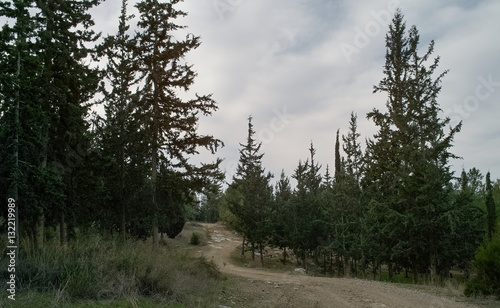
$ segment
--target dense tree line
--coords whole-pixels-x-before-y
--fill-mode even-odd
[[[223,175],[219,170],[220,159],[201,165],[193,165],[188,159],[205,149],[213,154],[224,144],[213,136],[198,134],[197,127],[199,117],[210,115],[217,110],[217,105],[210,95],[196,95],[191,99],[183,99],[178,94],[189,91],[197,74],[185,60],[186,54],[200,45],[200,38],[191,34],[180,40],[178,33],[186,27],[177,24],[178,19],[187,14],[175,8],[179,0],[166,1],[142,0],[135,5],[139,15],[137,25],[131,25],[132,16],[127,13],[127,1],[123,0],[116,34],[103,37],[93,30],[94,23],[89,11],[103,1],[13,0],[0,3],[0,16],[7,20],[0,33],[0,148],[2,159],[0,163],[0,194],[5,201],[10,196],[16,199],[20,235],[32,237],[40,247],[51,230],[59,229],[59,238],[63,244],[75,237],[76,232],[90,228],[142,238],[152,235],[155,246],[159,243],[159,233],[176,236],[184,224],[187,208],[194,206],[197,193],[216,192]],[[104,107],[104,115],[97,115],[91,108],[95,103]]]
[[[316,151],[312,143],[309,148],[310,156],[305,160],[301,160],[291,176],[296,182],[295,188],[291,188],[290,179],[282,172],[273,190],[270,184],[271,174],[264,175],[259,144],[255,139],[250,117],[247,144],[241,144],[239,171],[219,201],[221,217],[243,234],[252,252],[258,247],[262,257],[262,244],[283,249],[283,262],[287,261],[287,249],[294,251],[298,263],[307,268],[310,261],[325,274],[366,276],[370,273],[375,277],[380,276],[382,267],[386,268],[390,277],[403,271],[408,278],[410,274],[415,282],[423,275],[432,280],[447,276],[452,268],[461,269],[468,277],[477,248],[488,238],[493,236],[497,222],[494,190],[488,172],[485,185],[482,174],[474,168],[457,177],[450,169],[450,159],[457,158],[451,151],[454,136],[460,132],[461,124],[450,126],[450,118],[440,118],[440,109],[437,98],[441,88],[441,81],[448,71],[438,72],[439,57],[431,58],[434,47],[433,40],[422,55],[419,51],[420,36],[415,26],[407,29],[401,11],[397,11],[386,35],[386,58],[383,78],[374,88],[375,93],[379,92],[387,95],[386,111],[375,109],[366,115],[377,127],[377,133],[366,141],[366,149],[362,150],[357,127],[357,114],[351,113],[348,133],[340,137],[337,130],[334,152],[334,174],[326,167],[323,176],[315,155]]]

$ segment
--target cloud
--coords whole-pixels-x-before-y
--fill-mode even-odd
[[[221,108],[213,116],[201,120],[200,130],[223,140],[227,146],[217,154],[226,159],[225,165],[234,167],[239,157],[239,143],[246,140],[247,118],[252,113],[256,131],[269,129],[276,110],[286,109],[294,117],[283,129],[274,132],[263,146],[265,167],[277,177],[283,167],[289,176],[301,158],[306,160],[311,139],[317,149],[317,158],[324,171],[327,164],[333,167],[333,150],[336,130],[347,131],[350,111],[357,112],[362,143],[375,133],[374,125],[366,119],[366,113],[375,107],[384,110],[386,98],[383,94],[372,94],[373,86],[382,79],[385,53],[385,37],[393,7],[400,5],[409,27],[415,23],[421,34],[420,51],[424,52],[432,39],[436,42],[435,55],[442,56],[438,71],[451,70],[444,78],[439,101],[443,110],[452,110],[456,104],[463,104],[468,96],[473,95],[481,77],[487,78],[491,74],[494,81],[500,81],[500,42],[496,39],[500,2],[494,0],[474,1],[436,1],[386,0],[370,1],[288,0],[265,1],[261,0],[192,0],[184,2],[179,6],[190,14],[179,23],[189,26],[187,30],[202,37],[202,45],[186,58],[199,74],[192,92],[203,94],[212,93]],[[458,134],[452,152],[463,157],[463,161],[452,162],[455,169],[477,167],[484,173],[490,169],[494,178],[500,178],[500,165],[496,153],[500,152],[498,115],[499,115],[500,87],[496,87],[465,119],[462,132]],[[116,31],[119,1],[108,1],[95,10],[96,22],[103,32]],[[347,59],[341,44],[348,44],[358,49]],[[218,11],[213,4],[226,4],[225,12]],[[195,160],[210,161],[214,158],[204,154]],[[389,19],[385,14],[386,10],[391,13]]]

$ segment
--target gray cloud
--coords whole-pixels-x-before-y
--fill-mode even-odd
[[[317,159],[323,166],[323,173],[327,164],[332,168],[335,131],[347,132],[350,111],[357,112],[363,142],[375,133],[374,125],[366,120],[366,113],[374,107],[383,109],[386,99],[383,94],[372,94],[373,87],[382,77],[385,49],[384,39],[387,28],[383,13],[395,4],[401,7],[406,18],[408,27],[415,24],[421,33],[421,52],[425,51],[430,40],[436,40],[435,56],[441,55],[440,70],[451,69],[445,78],[439,101],[446,115],[463,105],[469,96],[474,96],[480,77],[492,76],[493,81],[500,82],[500,44],[497,33],[500,3],[494,0],[474,1],[428,1],[394,0],[360,1],[296,0],[190,0],[180,6],[190,14],[180,22],[188,26],[188,31],[202,37],[202,45],[187,57],[199,75],[192,91],[202,94],[212,93],[221,108],[212,117],[201,120],[200,129],[222,139],[227,145],[217,154],[226,159],[225,164],[230,170],[238,160],[238,143],[246,140],[247,116],[253,114],[256,131],[264,138],[264,161],[266,168],[277,176],[283,167],[289,176],[301,158],[306,160],[311,139],[317,149]],[[500,165],[498,161],[500,132],[497,118],[500,114],[500,87],[493,85],[492,91],[464,116],[456,117],[464,122],[463,130],[457,137],[452,151],[465,159],[452,162],[456,171],[476,167],[485,173],[490,169],[493,178],[500,178]],[[95,13],[97,25],[104,33],[116,31],[119,1],[106,1]],[[294,117],[280,129],[267,134],[276,115],[274,110],[284,109]],[[343,43],[356,47],[357,51],[348,60],[340,47]],[[206,152],[195,160],[214,160]],[[226,5],[223,15],[213,4]]]

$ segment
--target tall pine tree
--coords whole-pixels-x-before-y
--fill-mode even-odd
[[[435,46],[432,41],[423,56],[418,54],[419,36],[418,31],[414,25],[407,33],[402,13],[399,9],[395,14],[386,37],[386,62],[384,68],[384,77],[374,89],[374,92],[384,92],[388,94],[387,112],[374,111],[368,114],[380,128],[380,136],[387,135],[389,148],[382,141],[367,144],[372,155],[384,148],[388,151],[385,157],[379,156],[380,161],[371,163],[382,168],[379,173],[371,173],[373,183],[386,183],[393,187],[388,196],[380,198],[377,202],[384,204],[393,215],[393,219],[398,222],[391,236],[393,240],[402,235],[406,238],[399,238],[391,250],[391,259],[407,260],[411,264],[415,281],[419,272],[425,272],[430,268],[432,277],[437,273],[444,273],[446,268],[440,268],[441,261],[439,255],[443,247],[443,242],[449,234],[449,226],[446,217],[451,208],[449,199],[451,174],[448,159],[456,157],[449,152],[455,134],[460,131],[461,123],[446,133],[445,128],[449,123],[449,118],[440,119],[437,97],[441,89],[441,80],[447,71],[440,74],[434,79],[436,69],[439,63],[439,56],[426,66]],[[386,174],[390,175],[392,183],[386,182]]]
[[[155,0],[142,0],[136,4],[139,14],[138,30],[135,39],[135,57],[138,64],[141,87],[138,91],[139,96],[140,123],[146,145],[143,158],[149,163],[149,178],[151,190],[151,206],[149,214],[152,227],[153,243],[156,247],[159,242],[159,212],[165,211],[158,199],[161,168],[169,171],[164,176],[176,174],[185,179],[203,184],[209,184],[205,179],[221,176],[217,171],[221,160],[198,167],[188,161],[189,157],[199,153],[199,147],[203,147],[214,153],[218,147],[223,145],[221,141],[209,135],[201,135],[196,132],[200,115],[208,116],[218,109],[216,103],[209,95],[195,95],[194,99],[184,100],[178,95],[182,91],[188,91],[193,84],[197,73],[184,60],[186,54],[200,45],[200,38],[190,34],[180,41],[173,35],[185,27],[174,22],[187,14],[175,8],[180,0],[162,2]],[[189,185],[182,186],[187,189]]]

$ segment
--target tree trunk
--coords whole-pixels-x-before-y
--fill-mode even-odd
[[[340,257],[340,256],[337,252],[336,256],[337,268],[338,277],[342,277],[343,275],[342,267],[342,263]]]
[[[302,252],[302,264],[303,268],[307,271],[306,255],[306,251],[305,248]]]
[[[263,251],[263,247],[262,243],[259,243],[259,250],[260,254],[261,266],[264,266],[264,260]]]
[[[159,234],[158,221],[156,213],[154,213],[153,216],[152,230],[153,246],[155,248],[159,247]]]
[[[66,225],[64,212],[61,212],[60,217],[59,227],[60,239],[60,245],[63,246],[65,245],[67,241],[66,236]]]
[[[430,259],[430,279],[432,284],[434,284],[436,280],[437,274],[437,269],[436,258],[434,254],[431,254]]]
[[[344,275],[345,277],[349,277],[351,273],[350,272],[350,264],[349,266],[350,259],[349,257],[343,256],[343,261],[344,265],[343,267],[344,271]]]
[[[413,279],[413,283],[416,284],[418,283],[418,273],[417,266],[415,261],[413,261],[412,268]]]
[[[245,253],[245,242],[246,238],[244,235],[243,237],[241,249],[241,256],[243,257]]]
[[[44,242],[45,222],[45,217],[43,213],[38,217],[38,218],[36,230],[36,245],[37,249],[42,250],[44,247]]]
[[[125,210],[125,206],[123,198],[122,197],[121,208],[121,221],[120,225],[121,239],[124,241],[126,238],[126,219]]]
[[[153,248],[159,247],[159,236],[158,221],[157,210],[156,201],[157,203],[156,197],[157,175],[157,157],[156,148],[154,148],[153,151],[151,166],[152,166],[151,184],[152,194],[152,207],[153,205],[152,214],[152,232]]]

